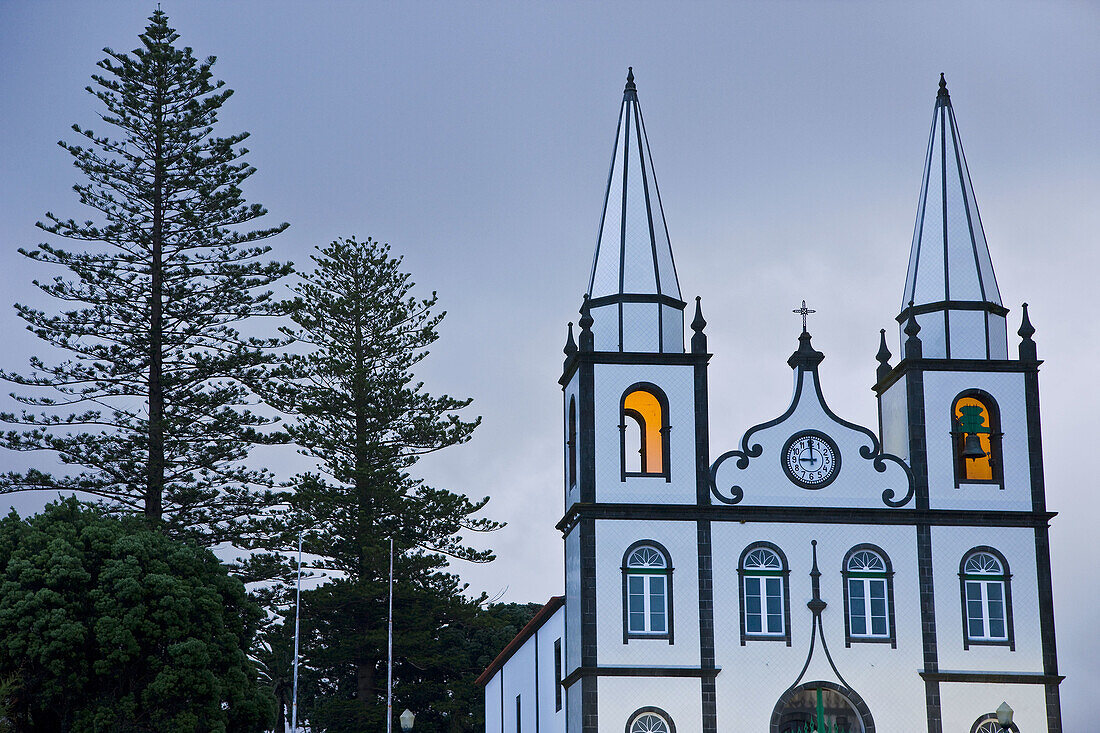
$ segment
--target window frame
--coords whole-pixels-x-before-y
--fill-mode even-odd
[[[621,481],[625,482],[629,478],[664,478],[666,482],[671,482],[670,459],[670,442],[669,403],[666,395],[658,386],[650,382],[636,382],[628,387],[622,394],[619,403],[620,459]],[[627,471],[627,449],[626,439],[628,418],[638,421],[642,429],[641,438],[642,466],[646,465],[648,456],[644,453],[647,449],[645,420],[639,413],[626,407],[626,401],[629,396],[638,391],[646,392],[656,399],[661,411],[661,424],[658,430],[661,436],[662,468],[661,472],[642,472]]]
[[[665,724],[669,733],[676,733],[675,725],[670,715],[662,709],[654,706],[646,706],[636,710],[627,717],[625,728],[625,733],[631,733],[632,727],[638,719],[644,715],[654,715],[660,718]]]
[[[623,641],[625,645],[632,639],[667,640],[671,646],[674,642],[673,566],[670,553],[662,544],[653,540],[645,539],[633,543],[624,552],[621,565],[622,577]],[[665,583],[665,616],[666,628],[664,632],[637,631],[631,630],[629,615],[629,580],[631,576],[651,577],[658,575],[663,576]],[[661,555],[665,563],[664,568],[653,569],[634,567],[627,565],[632,554],[643,547],[653,549]],[[645,582],[645,599],[648,606],[650,593],[650,583]],[[645,616],[646,625],[649,626],[651,620],[648,607]]]
[[[972,646],[1008,646],[1010,651],[1015,651],[1011,590],[1011,574],[1008,562],[1002,553],[990,546],[977,546],[964,553],[959,566],[960,595],[962,622],[963,648],[967,650]],[[974,637],[970,635],[967,588],[967,581],[984,583],[1001,582],[1002,598],[1004,605],[1004,620],[1006,637],[1002,639]],[[967,575],[965,571],[966,564],[974,555],[983,553],[990,555],[1001,564],[1001,575]],[[987,630],[989,625],[988,600],[983,590],[983,622]]]
[[[850,647],[854,643],[889,643],[893,649],[897,647],[893,581],[894,572],[888,555],[878,546],[868,543],[863,543],[852,547],[844,557],[842,567],[846,647]],[[852,614],[849,584],[850,579],[861,579],[868,580],[883,579],[885,588],[887,635],[857,635],[852,632],[851,618]],[[849,565],[853,557],[859,552],[871,552],[880,558],[885,568],[883,572],[863,572],[850,570]]]
[[[953,398],[950,405],[951,444],[953,473],[956,489],[965,484],[974,484],[997,485],[1003,490],[1004,486],[1003,469],[1003,446],[999,407],[993,396],[984,390],[973,388],[962,391]],[[974,399],[981,402],[986,409],[989,423],[989,458],[992,471],[992,479],[969,479],[965,477],[961,447],[965,437],[958,428],[956,414],[958,402],[965,398]]]
[[[741,646],[745,646],[748,641],[783,641],[787,646],[791,646],[791,621],[790,614],[789,565],[785,556],[781,549],[773,543],[765,541],[758,541],[747,546],[743,551],[738,562],[740,616],[739,617]],[[747,618],[748,612],[746,580],[751,577],[758,578],[779,577],[781,581],[783,629],[781,633],[756,633],[747,631]],[[779,561],[781,568],[775,571],[751,570],[745,568],[745,561],[752,552],[760,549],[764,549],[774,553]],[[762,602],[762,616],[766,619],[766,585],[762,584],[765,591],[761,594]]]

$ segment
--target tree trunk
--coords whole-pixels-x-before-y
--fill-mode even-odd
[[[144,513],[147,518],[158,521],[162,518],[165,462],[164,433],[164,399],[162,379],[163,317],[163,289],[164,181],[165,172],[164,158],[162,97],[159,93],[154,102],[157,107],[154,118],[156,140],[154,158],[154,183],[152,207],[153,225],[151,235],[151,282],[149,338],[150,359],[148,383],[149,399],[149,449]]]

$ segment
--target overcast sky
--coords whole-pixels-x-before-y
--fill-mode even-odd
[[[311,248],[340,236],[371,236],[391,243],[424,291],[437,290],[449,316],[420,375],[432,391],[472,397],[484,424],[470,443],[423,462],[422,473],[434,484],[492,497],[486,513],[509,527],[483,540],[500,555],[490,566],[456,569],[478,590],[513,601],[541,601],[563,590],[560,535],[552,528],[562,512],[559,377],[566,321],[574,320],[588,276],[626,67],[633,65],[685,300],[701,295],[709,324],[712,457],[733,446],[745,428],[781,414],[790,398],[789,356],[801,326],[791,311],[803,298],[818,311],[810,320],[827,400],[840,417],[875,426],[873,383],[879,328],[887,327],[892,352],[898,353],[896,326],[938,73],[945,72],[1012,335],[1023,300],[1029,302],[1039,348],[1048,503],[1058,513],[1051,534],[1066,729],[1083,731],[1096,717],[1087,707],[1100,673],[1100,574],[1096,570],[1097,461],[1095,428],[1097,367],[1096,234],[1100,229],[1100,5],[1084,3],[523,3],[165,2],[161,5],[197,56],[218,55],[215,74],[237,91],[222,112],[221,132],[251,131],[249,161],[259,169],[244,192],[292,228],[272,241],[276,256],[305,265]],[[98,130],[95,101],[83,91],[105,46],[132,50],[154,5],[134,2],[65,3],[0,1],[0,302],[39,302],[28,281],[53,275],[15,253],[43,239],[33,225],[47,211],[80,219],[69,156],[55,145],[76,121]],[[0,368],[21,370],[41,349],[9,308],[2,307]],[[51,458],[1,455],[0,468],[54,465]],[[274,468],[289,473],[291,461],[264,454]],[[14,503],[26,511],[42,498],[21,497]]]

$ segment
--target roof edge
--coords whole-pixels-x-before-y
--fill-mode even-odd
[[[535,615],[504,648],[481,674],[475,679],[475,684],[484,687],[496,672],[500,670],[515,653],[564,603],[564,595],[560,596],[552,596],[547,602]]]

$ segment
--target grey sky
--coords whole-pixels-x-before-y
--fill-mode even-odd
[[[626,67],[633,64],[685,300],[702,295],[711,351],[712,457],[732,446],[745,428],[782,413],[790,396],[789,356],[801,324],[790,312],[804,297],[817,312],[810,321],[829,405],[842,417],[874,426],[873,378],[879,328],[886,327],[897,355],[896,325],[938,72],[945,71],[1010,326],[1010,353],[1015,354],[1020,302],[1029,301],[1040,353],[1048,502],[1058,513],[1051,535],[1066,730],[1085,730],[1092,683],[1100,679],[1100,635],[1096,630],[1100,577],[1095,568],[1096,435],[1089,431],[1097,412],[1096,232],[1100,230],[1100,78],[1100,5],[1083,3],[522,3],[408,4],[250,2],[168,2],[162,6],[197,56],[217,55],[216,75],[237,91],[222,113],[222,133],[250,130],[250,162],[259,169],[245,193],[292,227],[272,242],[278,257],[306,264],[311,246],[351,233],[389,241],[425,290],[436,289],[450,314],[421,376],[433,391],[472,396],[485,423],[472,442],[423,463],[431,482],[492,497],[487,514],[510,525],[486,540],[501,558],[485,568],[458,568],[475,588],[511,600],[542,600],[562,590],[561,538],[552,527],[561,514],[560,350],[586,284]],[[70,187],[77,179],[66,154],[54,145],[75,121],[97,128],[95,100],[82,91],[104,46],[131,50],[154,4],[17,2],[0,1],[0,173],[0,290],[2,302],[39,302],[28,281],[55,274],[25,262],[14,250],[43,239],[33,225],[47,211],[82,218]],[[2,307],[2,368],[20,369],[41,349],[10,309]],[[0,467],[52,464],[52,458],[3,455]],[[263,458],[285,472],[293,462],[267,453]]]

